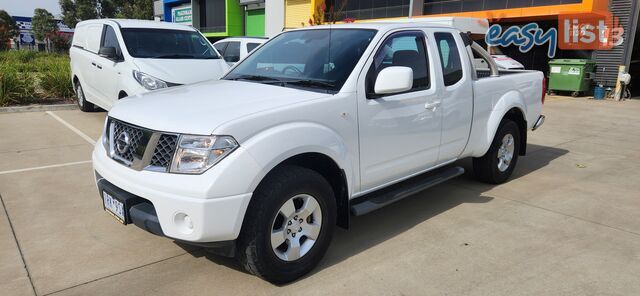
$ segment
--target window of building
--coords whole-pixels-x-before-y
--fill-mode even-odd
[[[226,32],[226,0],[199,0],[200,10],[200,30],[203,32]]]
[[[424,15],[453,13],[499,9],[520,8],[540,6],[568,4],[582,3],[582,0],[429,0],[424,2],[423,11]]]
[[[352,18],[358,20],[396,17],[409,16],[410,0],[328,0],[326,3],[328,8],[333,7],[339,17],[336,21],[341,21],[345,18]],[[327,14],[326,19],[331,19],[330,14]]]

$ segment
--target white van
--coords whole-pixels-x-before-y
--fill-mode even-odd
[[[71,63],[71,76],[80,109],[85,112],[94,110],[94,104],[108,111],[118,99],[158,89],[219,78],[230,68],[205,37],[192,27],[172,23],[138,20],[102,19],[84,21],[77,24],[70,51]]]

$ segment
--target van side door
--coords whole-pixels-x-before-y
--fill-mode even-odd
[[[102,29],[103,24],[89,24],[80,29],[78,43],[73,45],[79,49],[77,59],[78,66],[79,72],[79,80],[82,86],[85,97],[88,101],[95,103],[100,100],[99,92],[97,89],[98,83],[96,81],[96,69],[95,62],[99,48]]]
[[[124,62],[124,56],[122,52],[123,43],[122,38],[119,38],[116,32],[117,29],[110,25],[105,24],[101,35],[100,48],[113,47],[116,51],[116,57],[111,59],[105,57],[99,56],[96,57],[96,78],[98,82],[98,90],[102,100],[109,109],[119,97],[118,96],[121,89],[121,75],[132,75],[132,73],[126,73]]]

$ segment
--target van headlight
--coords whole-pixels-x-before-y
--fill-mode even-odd
[[[178,146],[172,162],[170,171],[171,173],[194,174],[201,174],[223,159],[232,152],[239,146],[235,139],[230,136],[205,136],[181,135],[179,141]]]
[[[168,87],[167,83],[165,81],[161,80],[143,72],[137,71],[138,70],[133,70],[133,76],[136,81],[146,89],[149,90],[154,90]]]

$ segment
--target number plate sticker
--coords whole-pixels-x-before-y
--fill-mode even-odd
[[[124,224],[124,216],[125,218],[124,211],[124,204],[113,197],[110,194],[105,191],[103,191],[103,196],[104,206],[105,210],[109,213],[120,222]]]

